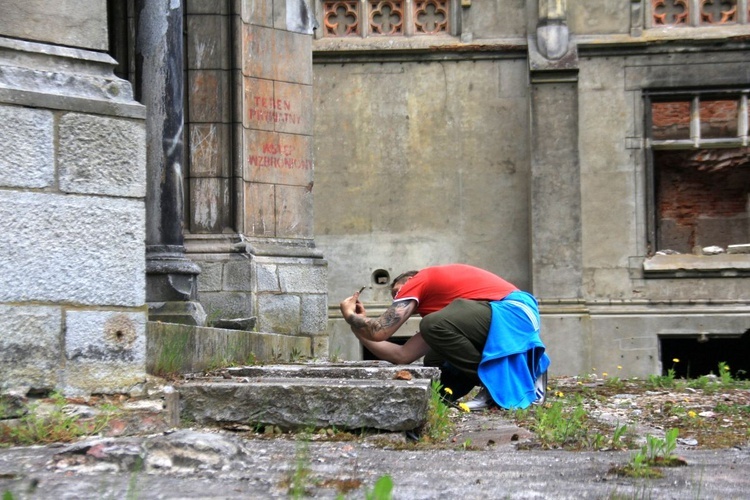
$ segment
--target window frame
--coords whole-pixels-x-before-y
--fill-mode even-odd
[[[658,277],[729,277],[750,276],[750,254],[722,254],[709,256],[688,254],[668,255],[657,255],[657,223],[656,188],[654,152],[660,150],[678,150],[732,148],[747,147],[750,142],[750,120],[748,113],[750,102],[750,87],[731,87],[726,88],[674,89],[644,89],[642,94],[645,116],[644,127],[646,217],[646,256],[643,267],[645,276]],[[738,108],[737,137],[709,138],[701,138],[700,134],[701,126],[699,109],[701,100],[730,100],[726,98],[735,98],[739,101]],[[690,139],[653,139],[653,102],[673,102],[690,100]]]

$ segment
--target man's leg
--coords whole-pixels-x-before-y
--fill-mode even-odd
[[[454,399],[461,397],[480,383],[477,371],[491,321],[491,309],[488,302],[458,299],[443,309],[425,316],[420,323],[420,331],[423,337],[432,350],[425,358],[425,364],[429,366],[441,366],[441,383],[454,391]]]

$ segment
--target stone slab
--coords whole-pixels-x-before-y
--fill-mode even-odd
[[[440,376],[440,370],[436,367],[429,367],[417,365],[395,365],[381,361],[363,362],[349,362],[318,364],[284,364],[257,366],[251,366],[231,367],[226,369],[226,373],[235,377],[266,378],[311,378],[334,379],[383,380],[394,380],[397,374],[407,371],[413,379],[427,379],[438,380]]]
[[[357,429],[368,428],[395,431],[412,430],[422,425],[426,422],[430,388],[430,379],[375,381],[352,379],[340,379],[293,378],[289,379],[267,379],[253,383],[224,382],[214,383],[186,383],[177,387],[182,401],[182,417],[203,424],[237,423],[274,425],[284,429],[313,427],[317,428],[334,426],[341,429]]]

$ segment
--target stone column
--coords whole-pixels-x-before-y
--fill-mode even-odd
[[[197,282],[200,268],[185,257],[183,229],[184,220],[183,195],[183,122],[183,13],[182,2],[171,0],[136,0],[136,87],[138,99],[147,107],[147,235],[146,240],[147,298],[150,320],[201,325],[205,324],[205,312],[198,301]]]
[[[576,47],[569,39],[565,16],[565,0],[540,0],[536,36],[529,36],[529,57],[531,88],[531,155],[532,169],[531,192],[532,277],[534,294],[541,298],[554,299],[576,299],[582,296],[580,164],[578,153],[578,64]]]

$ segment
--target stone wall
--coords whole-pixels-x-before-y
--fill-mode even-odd
[[[326,326],[327,302],[326,290],[327,264],[313,240],[313,157],[312,18],[306,2],[300,0],[248,1],[235,2],[187,2],[189,141],[189,229],[186,240],[189,257],[201,267],[199,282],[200,299],[208,314],[209,324],[216,319],[257,317],[256,331],[313,337],[315,355],[327,355]]]
[[[145,380],[146,329],[144,240],[145,228],[145,109],[134,101],[130,84],[113,76],[114,59],[98,52],[10,38],[2,35],[22,36],[60,44],[99,49],[106,48],[106,10],[104,2],[89,2],[91,9],[86,10],[60,5],[42,15],[37,8],[32,22],[23,24],[3,15],[0,24],[0,166],[0,233],[5,241],[0,247],[0,310],[0,390],[63,390],[66,394],[127,391]],[[39,2],[4,2],[3,8],[25,13]],[[59,26],[58,9],[65,10],[64,20],[74,17],[80,29],[70,31]],[[50,23],[40,21],[47,14]]]
[[[573,0],[564,2],[504,2],[500,16],[495,2],[462,2],[454,20],[459,32],[423,37],[328,37],[319,31],[314,46],[317,169],[315,211],[316,241],[329,260],[330,330],[334,348],[344,356],[361,357],[361,350],[334,305],[364,284],[369,286],[362,297],[370,313],[379,314],[389,303],[386,281],[377,277],[457,260],[492,270],[537,295],[541,302],[542,336],[552,357],[554,374],[583,374],[594,369],[625,376],[661,373],[660,340],[666,338],[698,339],[701,332],[719,341],[748,331],[748,256],[652,256],[649,190],[652,182],[643,95],[653,91],[750,87],[747,41],[748,13],[739,12],[732,21],[708,23],[695,14],[701,2],[690,1],[691,16],[679,27],[645,1],[591,3]],[[325,7],[317,2],[319,20],[325,24]]]

